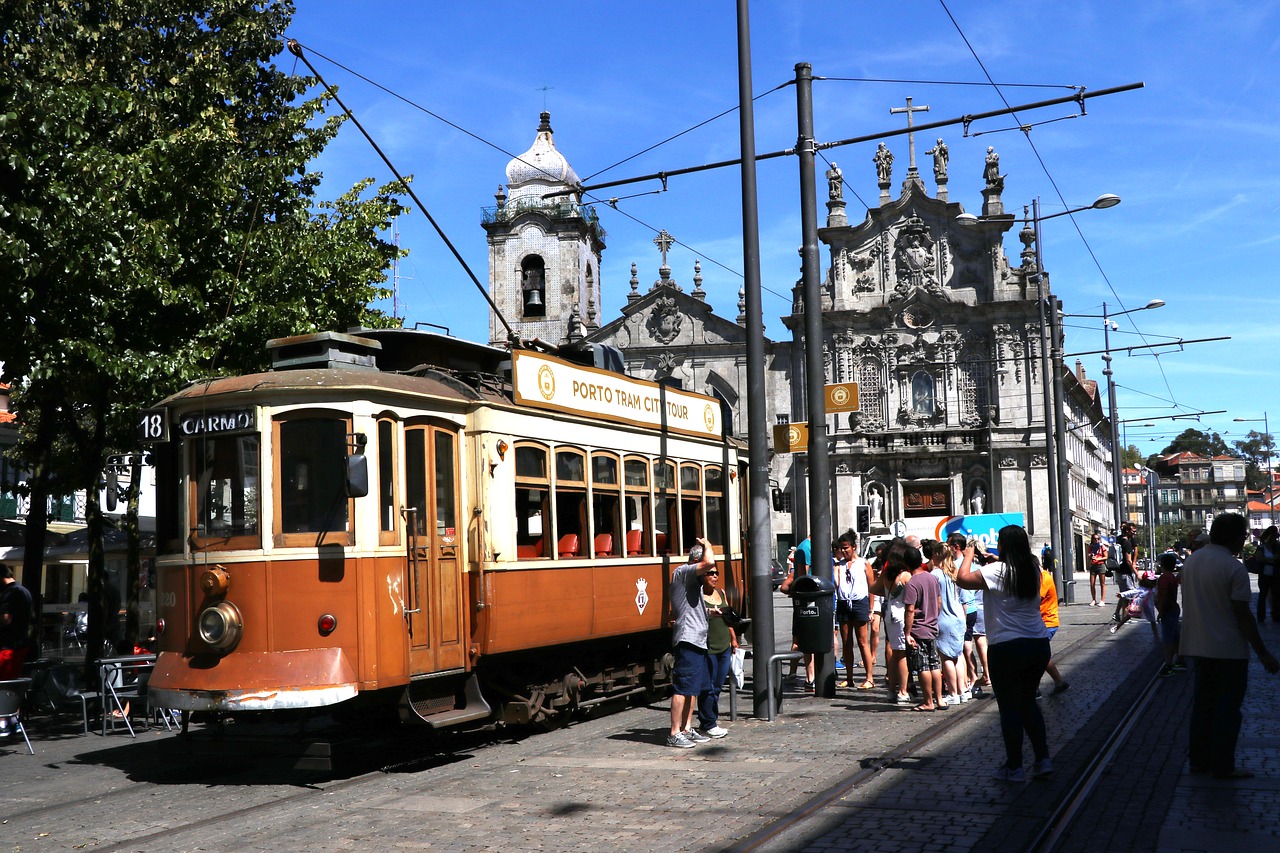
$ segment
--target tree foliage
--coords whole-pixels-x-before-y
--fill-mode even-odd
[[[306,98],[310,80],[283,72],[273,64],[294,6],[269,0],[8,0],[0,17],[0,309],[2,379],[12,384],[21,426],[19,452],[38,488],[96,490],[106,453],[132,447],[134,412],[200,376],[253,369],[266,363],[263,343],[269,337],[394,322],[367,305],[385,295],[386,271],[398,249],[380,236],[403,209],[391,186],[365,197],[372,182],[362,182],[334,201],[316,198],[321,175],[307,168],[339,130],[340,120],[323,118],[327,97]]]
[[[1139,448],[1132,444],[1122,448],[1121,457],[1123,468],[1128,468],[1135,469],[1144,463],[1144,458]]]
[[[1271,433],[1250,430],[1245,440],[1236,441],[1231,444],[1236,452],[1249,463],[1246,469],[1247,487],[1252,490],[1261,490],[1267,486],[1267,473],[1269,466],[1274,465],[1275,441]]]
[[[1189,428],[1180,433],[1159,455],[1169,455],[1175,453],[1188,452],[1209,458],[1216,456],[1229,454],[1229,448],[1217,432],[1207,433],[1193,428]]]

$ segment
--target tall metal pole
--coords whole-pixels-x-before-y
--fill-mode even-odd
[[[1272,464],[1274,441],[1269,430],[1268,413],[1264,411],[1264,430],[1268,439],[1267,450],[1267,483],[1263,493],[1268,502],[1270,524],[1275,526],[1275,505],[1273,493],[1274,476]]]
[[[1103,359],[1105,363],[1104,374],[1107,378],[1110,427],[1113,460],[1113,485],[1115,497],[1115,532],[1119,532],[1124,521],[1122,481],[1122,450],[1120,446],[1118,418],[1112,366],[1112,357],[1109,345],[1110,322],[1106,302],[1104,302],[1102,315],[1104,328],[1104,350]]]
[[[1039,327],[1041,342],[1041,364],[1044,416],[1047,457],[1048,498],[1049,506],[1051,547],[1059,568],[1056,580],[1058,597],[1065,600],[1067,583],[1073,578],[1071,568],[1064,560],[1062,549],[1062,520],[1059,503],[1057,459],[1062,450],[1057,447],[1054,431],[1054,411],[1053,376],[1048,329],[1047,306],[1048,293],[1047,278],[1043,270],[1039,228],[1039,198],[1033,200],[1033,235],[1035,243],[1035,261],[1038,284],[1037,298],[1039,310]]]
[[[797,96],[798,134],[796,149],[799,167],[802,234],[802,269],[805,340],[805,381],[809,438],[807,458],[810,514],[810,572],[817,577],[832,581],[830,478],[828,433],[825,417],[822,311],[817,228],[817,197],[815,179],[816,146],[813,133],[812,76],[810,63],[797,63],[795,67]],[[835,697],[835,673],[833,657],[829,649],[814,656],[816,695],[829,698]]]
[[[1057,463],[1062,549],[1060,560],[1064,566],[1063,573],[1066,603],[1074,603],[1074,574],[1070,460],[1067,446],[1065,420],[1065,393],[1063,376],[1065,371],[1062,361],[1063,346],[1059,307],[1050,293],[1050,331],[1052,347],[1054,402],[1054,430],[1058,454]]]
[[[768,705],[769,659],[774,652],[774,617],[770,565],[772,542],[769,490],[769,452],[766,422],[766,393],[754,124],[748,0],[737,0],[738,67],[741,163],[741,184],[745,276],[747,404],[749,471],[749,522],[747,551],[753,642],[757,650],[753,656],[753,708],[756,719],[773,720],[773,708]]]

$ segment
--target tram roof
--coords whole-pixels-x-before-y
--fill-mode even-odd
[[[431,370],[424,374],[389,373],[367,369],[317,368],[304,368],[227,377],[197,382],[167,398],[164,404],[195,400],[204,397],[233,395],[240,396],[276,395],[286,391],[317,395],[357,394],[361,392],[389,393],[456,401],[460,404],[482,402],[512,405],[508,396],[497,389],[466,382],[439,370]]]

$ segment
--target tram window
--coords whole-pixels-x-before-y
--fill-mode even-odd
[[[417,427],[406,431],[406,466],[405,495],[406,505],[414,511],[411,515],[413,525],[412,532],[423,536],[426,532],[428,508],[426,477],[427,468],[426,463],[425,430]]]
[[[680,497],[681,541],[683,552],[687,553],[698,537],[704,535],[702,523],[702,502],[703,498],[701,470],[696,464],[686,463],[680,467],[680,480],[681,484]]]
[[[679,552],[679,529],[676,497],[659,495],[654,497],[656,549],[658,555],[670,554],[674,551]]]
[[[722,469],[717,466],[708,466],[705,472],[705,497],[704,502],[706,514],[706,538],[714,544],[720,546],[724,545],[725,504],[723,495],[724,481]]]
[[[591,457],[592,479],[592,506],[593,556],[616,556],[621,553],[624,543],[620,528],[621,508],[621,498],[619,484],[619,460],[614,456],[595,452]]]
[[[299,533],[318,533],[348,530],[348,499],[345,492],[344,463],[347,451],[347,422],[336,418],[314,417],[302,417],[279,421],[279,466],[280,531],[284,534]]]
[[[257,435],[204,437],[195,441],[192,450],[192,482],[196,491],[194,504],[196,516],[193,520],[198,536],[218,540],[229,540],[236,537],[257,536],[259,528],[259,440]]]
[[[561,482],[569,482],[585,484],[585,468],[584,455],[581,451],[571,450],[559,450],[556,454],[556,471],[557,485]]]
[[[530,478],[546,481],[547,477],[547,452],[543,447],[529,446],[516,446],[516,477],[521,479]]]
[[[638,458],[629,458],[624,461],[624,484],[625,488],[624,505],[625,556],[647,556],[653,554],[652,537],[651,500],[649,489],[649,460]]]
[[[624,462],[624,474],[625,484],[628,488],[637,487],[648,489],[648,460],[629,458]]]
[[[517,445],[515,449],[516,476],[515,509],[517,557],[521,559],[552,557],[553,548],[547,546],[547,538],[550,534],[550,487],[547,462],[548,452],[544,447],[528,445]]]
[[[674,462],[660,461],[654,464],[653,471],[654,484],[656,493],[654,499],[655,521],[655,546],[657,555],[666,555],[674,552],[678,553],[680,547],[678,506],[675,489],[676,481],[676,470]]]
[[[454,435],[443,431],[435,431],[435,455],[434,464],[436,493],[435,498],[437,534],[445,537],[456,536],[457,528],[455,493]]]
[[[558,549],[566,552],[564,556],[579,556],[590,553],[592,544],[588,538],[587,521],[587,500],[585,476],[586,467],[585,454],[581,451],[570,449],[556,450],[556,479],[554,487],[556,514],[556,541],[575,541],[579,544],[576,550]],[[565,540],[565,536],[573,536],[572,540]]]
[[[380,544],[394,544],[398,541],[395,536],[397,521],[396,476],[395,423],[389,420],[379,420],[377,426],[378,441],[376,450],[377,456]]]

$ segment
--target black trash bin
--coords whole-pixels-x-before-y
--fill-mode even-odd
[[[800,652],[830,654],[833,649],[834,614],[834,586],[831,580],[809,575],[805,575],[795,579],[790,590],[793,601],[793,634]]]

